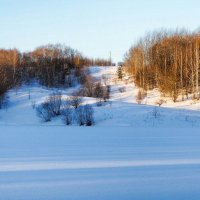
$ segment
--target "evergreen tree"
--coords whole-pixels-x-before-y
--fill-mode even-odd
[[[122,66],[118,67],[117,71],[118,79],[121,79],[122,81],[123,76],[122,67],[120,67]]]

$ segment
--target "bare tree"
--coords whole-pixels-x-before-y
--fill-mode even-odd
[[[76,110],[81,104],[82,102],[82,96],[81,98],[77,92],[74,92],[70,98],[71,104]]]
[[[95,81],[91,76],[87,76],[84,84],[84,92],[87,97],[93,97],[93,93],[95,85]]]
[[[130,49],[125,58],[125,67],[127,71],[134,79],[136,85],[146,91],[150,89],[157,88],[165,95],[170,95],[175,103],[181,94],[182,100],[184,100],[184,94],[188,98],[188,94],[192,94],[194,98],[200,99],[199,83],[200,57],[200,33],[190,33],[185,30],[179,30],[177,31],[161,31],[157,33],[149,34],[145,37],[139,40],[137,44]]]
[[[102,83],[96,83],[94,89],[93,95],[97,100],[97,106],[101,106],[102,105],[102,101],[104,96],[104,89],[102,85],[100,84]]]
[[[62,96],[61,92],[55,92],[53,93],[49,96],[47,100],[49,103],[51,111],[55,117],[56,116],[57,116],[61,114],[62,97]]]

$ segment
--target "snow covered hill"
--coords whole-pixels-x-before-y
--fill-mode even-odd
[[[102,81],[103,84],[111,85],[111,96],[110,101],[101,107],[96,107],[96,100],[93,98],[84,98],[84,102],[93,105],[95,112],[94,116],[95,118],[95,126],[118,126],[141,127],[195,127],[200,127],[200,102],[195,102],[191,99],[181,102],[173,103],[169,98],[165,98],[165,102],[160,109],[156,103],[160,98],[159,92],[155,90],[148,92],[147,96],[139,106],[136,101],[136,97],[138,90],[128,78],[122,81],[117,80],[117,67],[114,66],[110,67],[90,67],[91,75],[97,79]],[[55,119],[49,123],[42,123],[40,119],[36,116],[36,112],[33,108],[34,106],[39,104],[45,100],[52,91],[52,90],[44,88],[35,83],[30,85],[25,85],[17,89],[10,90],[8,94],[9,98],[9,103],[8,108],[0,111],[0,125],[64,125],[60,118]],[[77,90],[79,88],[73,88],[69,89],[60,89],[63,95],[63,98],[67,98],[72,92]]]

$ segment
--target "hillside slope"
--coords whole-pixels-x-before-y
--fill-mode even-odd
[[[100,107],[97,106],[95,98],[83,98],[85,103],[91,104],[94,108],[95,126],[121,126],[144,127],[198,127],[200,126],[200,115],[199,111],[200,107],[200,103],[190,99],[182,102],[173,103],[169,98],[165,98],[165,102],[160,109],[156,103],[160,98],[159,92],[155,90],[153,91],[149,91],[146,99],[144,99],[141,105],[138,105],[136,98],[138,90],[130,80],[119,81],[117,78],[117,67],[90,67],[91,75],[97,79],[102,81],[102,84],[111,85],[111,98],[107,103]],[[63,125],[62,118],[55,118],[52,122],[44,123],[36,116],[36,112],[33,108],[34,105],[38,105],[42,102],[56,89],[52,90],[44,88],[35,83],[30,85],[24,85],[16,90],[15,89],[10,90],[8,94],[9,100],[8,108],[0,111],[0,125]],[[63,98],[66,98],[79,88],[72,88],[70,89],[60,89],[63,95]]]

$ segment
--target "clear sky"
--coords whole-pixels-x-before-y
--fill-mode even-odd
[[[114,61],[118,61],[122,60],[125,53],[137,39],[148,31],[161,28],[171,28],[184,27],[193,30],[197,29],[200,25],[200,0],[0,0],[0,48],[11,48],[15,47],[23,51],[32,50],[36,47],[44,44],[53,43],[63,43],[77,49],[87,56],[108,58],[110,50]]]

